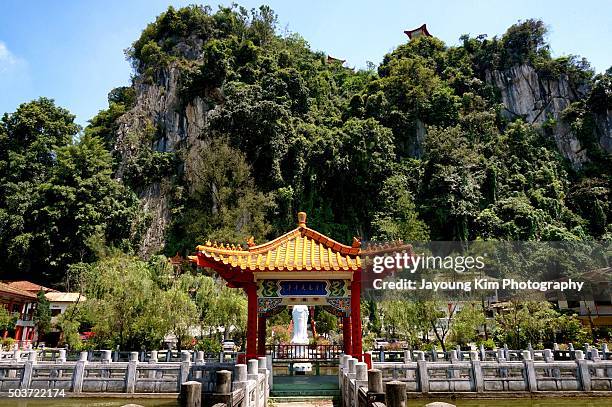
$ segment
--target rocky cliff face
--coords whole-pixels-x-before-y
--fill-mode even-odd
[[[193,152],[206,147],[206,130],[208,117],[215,112],[215,104],[206,100],[215,100],[217,105],[222,104],[223,96],[219,89],[210,90],[205,99],[197,97],[186,104],[180,97],[180,68],[174,65],[158,71],[151,82],[137,78],[134,84],[137,99],[134,107],[120,118],[115,148],[122,158],[116,176],[121,177],[130,158],[136,157],[142,149],[147,148],[161,152],[189,152],[189,156],[183,155],[183,170],[187,177],[194,172]],[[577,169],[587,161],[587,151],[562,117],[562,112],[573,102],[586,96],[588,89],[573,89],[567,77],[562,75],[557,81],[541,78],[532,66],[521,65],[506,71],[487,72],[486,81],[499,89],[504,107],[503,114],[510,119],[521,117],[529,123],[540,126],[549,125],[559,150]],[[141,244],[141,255],[147,257],[164,247],[166,230],[171,220],[171,208],[170,203],[173,185],[172,180],[166,178],[149,184],[139,192],[144,210],[150,215],[151,220]],[[612,112],[597,118],[597,136],[600,144],[608,153],[612,153]],[[419,120],[417,128],[417,145],[421,145],[425,134],[425,128]],[[197,60],[197,54],[191,46],[182,51],[191,60]],[[156,135],[151,135],[151,128]]]
[[[521,117],[529,123],[541,126],[546,123],[551,125],[553,137],[559,150],[572,164],[576,168],[580,168],[587,159],[587,153],[576,136],[572,132],[568,124],[562,118],[562,112],[573,102],[586,96],[587,89],[573,89],[567,76],[562,74],[558,80],[552,80],[541,78],[533,67],[526,65],[520,65],[505,71],[494,71],[486,73],[486,81],[499,89],[504,107],[503,114],[510,119]]]
[[[608,154],[612,154],[612,110],[608,110],[606,114],[602,114],[597,116],[596,121],[596,128],[598,139],[600,145]]]
[[[145,148],[160,152],[190,151],[202,147],[204,142],[202,138],[208,116],[213,106],[198,96],[185,105],[179,94],[180,70],[176,65],[157,72],[152,84],[137,78],[134,85],[137,97],[135,106],[119,119],[115,149],[122,158],[116,174],[119,178],[123,175],[127,162]],[[170,179],[165,178],[160,181],[149,183],[139,193],[144,211],[150,215],[151,221],[145,233],[141,246],[141,255],[147,257],[157,252],[164,247],[165,233],[171,220],[170,205],[173,185]],[[187,173],[193,170],[190,161],[185,159],[183,170]]]

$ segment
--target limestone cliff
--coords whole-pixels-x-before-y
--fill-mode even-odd
[[[213,106],[200,97],[196,97],[187,104],[181,99],[179,90],[181,69],[174,64],[166,68],[158,70],[152,79],[136,78],[133,86],[136,91],[136,102],[134,107],[120,118],[116,137],[115,150],[121,157],[116,177],[121,178],[128,162],[136,157],[142,150],[148,148],[158,152],[173,152],[188,151],[201,147],[204,142],[201,137],[206,125],[207,117]],[[143,209],[150,217],[150,223],[147,228],[141,244],[141,255],[147,257],[157,252],[164,247],[166,230],[171,220],[170,201],[172,196],[173,182],[168,176],[147,184],[138,191],[141,199]],[[181,170],[188,173],[193,169],[189,160],[181,160],[183,164]]]
[[[553,136],[559,150],[572,164],[576,168],[580,168],[587,159],[587,153],[576,136],[572,132],[569,125],[562,118],[562,112],[573,102],[586,96],[587,89],[574,89],[566,75],[561,75],[559,79],[546,79],[541,77],[531,65],[519,65],[505,71],[494,71],[486,73],[486,81],[499,89],[504,108],[502,113],[510,120],[520,117],[529,123],[541,126],[546,123],[550,124]]]
[[[600,145],[608,154],[612,154],[612,110],[607,110],[607,114],[600,114],[596,116],[596,129],[598,141]]]

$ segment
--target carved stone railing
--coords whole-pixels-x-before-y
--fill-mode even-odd
[[[554,351],[550,350],[541,351],[541,360],[534,361],[530,350],[523,351],[519,360],[505,361],[505,353],[493,361],[489,360],[481,361],[479,351],[472,351],[467,359],[459,360],[456,350],[449,353],[449,359],[434,362],[426,360],[424,352],[416,351],[404,356],[410,362],[390,363],[373,362],[373,369],[368,370],[366,365],[349,356],[343,355],[340,359],[339,378],[343,407],[368,407],[378,403],[385,403],[391,407],[397,407],[396,402],[412,397],[433,397],[463,394],[470,397],[490,397],[494,393],[517,397],[521,395],[556,396],[576,395],[581,396],[612,396],[612,360],[602,360],[602,352],[591,348],[588,359],[582,350],[573,351],[575,359],[570,361],[554,361]]]
[[[111,350],[101,351],[98,361],[88,361],[89,352],[81,352],[79,359],[75,361],[66,361],[66,351],[60,350],[55,361],[41,361],[37,360],[38,352],[34,351],[16,353],[0,362],[0,396],[18,389],[51,389],[64,390],[66,394],[80,395],[117,393],[134,394],[175,394],[178,398],[182,383],[191,382],[198,383],[205,406],[221,402],[229,406],[240,405],[244,407],[265,407],[268,398],[272,380],[271,370],[271,358],[262,358],[248,361],[248,365],[239,365],[229,362],[209,361],[203,352],[196,352],[192,361],[193,353],[182,351],[180,361],[159,362],[158,353],[154,351],[149,355],[146,362],[139,361],[139,352],[131,352],[126,362],[114,362]]]

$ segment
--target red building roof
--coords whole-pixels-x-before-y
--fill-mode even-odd
[[[426,25],[427,24],[423,24],[423,25],[417,28],[412,30],[407,30],[403,32],[411,39],[415,38],[422,35],[429,37],[433,36],[428,32]]]
[[[346,60],[335,58],[329,55],[327,57],[327,63],[329,64],[334,63],[338,63],[341,65],[345,63],[346,61]]]
[[[25,280],[19,280],[17,281],[5,281],[4,283],[10,287],[25,291],[32,293],[37,293],[42,290],[44,292],[56,292],[58,291],[53,289]]]
[[[12,298],[24,300],[34,300],[38,297],[32,293],[0,282],[0,296],[6,298]]]

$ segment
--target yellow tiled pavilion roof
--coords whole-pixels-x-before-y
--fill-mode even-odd
[[[333,240],[306,226],[306,214],[302,212],[298,214],[298,227],[291,231],[269,242],[259,245],[252,245],[246,250],[232,246],[218,245],[208,242],[204,245],[197,246],[198,255],[204,256],[207,263],[213,263],[226,265],[243,270],[260,271],[312,271],[357,271],[361,265],[359,240],[356,239],[352,246],[347,246]]]

